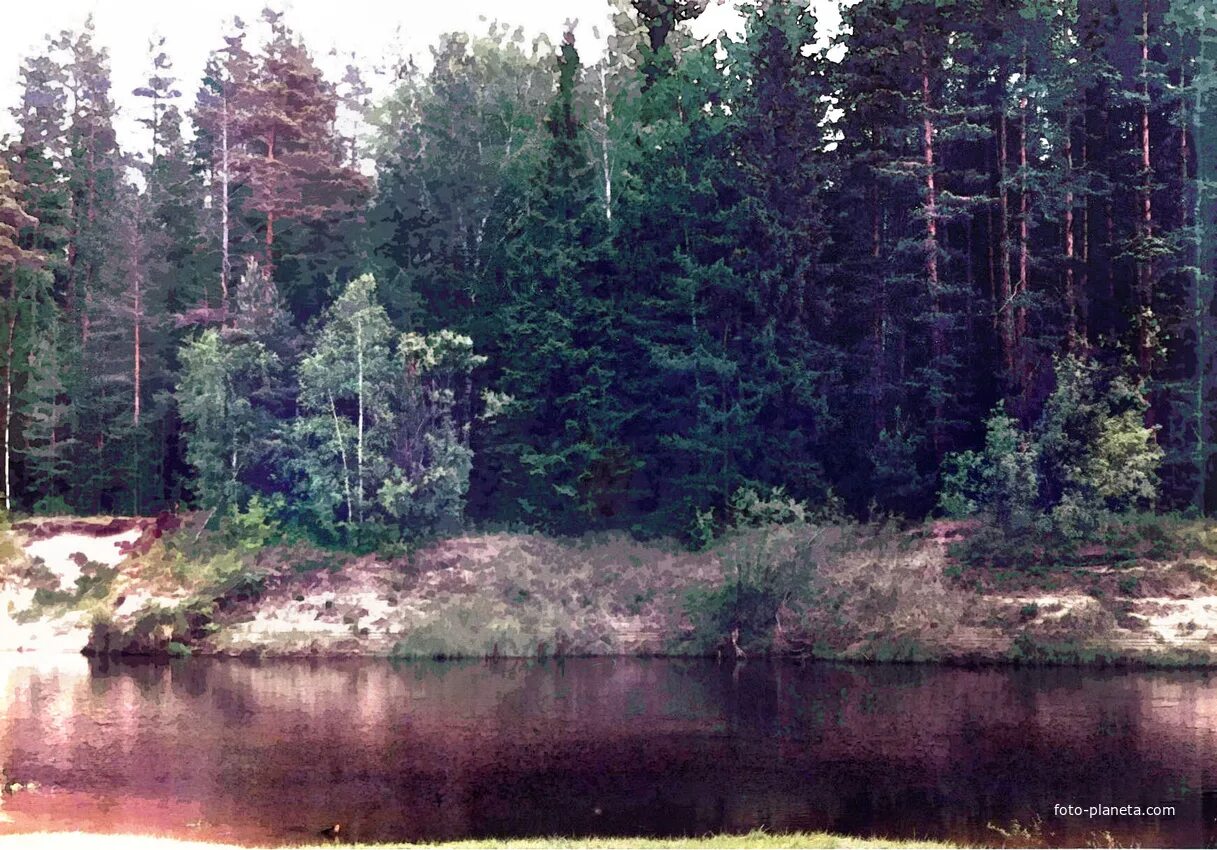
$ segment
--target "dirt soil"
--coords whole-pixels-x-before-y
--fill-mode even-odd
[[[87,611],[67,610],[31,620],[18,616],[33,606],[35,593],[39,587],[69,591],[82,575],[82,568],[89,562],[107,567],[115,567],[128,558],[132,546],[144,534],[147,521],[127,518],[51,519],[18,523],[12,529],[13,539],[28,561],[43,568],[38,575],[41,581],[20,580],[31,576],[7,574],[0,582],[0,651],[80,652],[87,639],[90,626]],[[30,565],[9,563],[2,565],[6,570]]]
[[[240,604],[224,614],[234,621],[206,642],[206,650],[224,653],[263,652],[274,654],[366,654],[493,656],[663,654],[680,630],[685,588],[714,581],[721,570],[712,558],[647,547],[622,537],[593,542],[563,543],[532,535],[495,534],[453,538],[434,544],[411,559],[385,562],[369,557],[353,559],[336,571],[325,569],[298,574],[279,572],[259,599]]]
[[[179,523],[162,519],[45,520],[17,525],[10,534],[23,554],[0,573],[0,650],[81,652],[90,639],[91,625],[100,617],[121,631],[157,613],[160,645],[179,640],[197,654],[292,656],[321,655],[488,656],[680,654],[691,651],[688,591],[720,583],[725,568],[718,555],[636,542],[622,535],[567,542],[530,534],[472,534],[437,542],[407,558],[351,557],[298,547],[266,549],[253,559],[263,579],[258,593],[235,592],[215,598],[205,628],[174,626],[170,614],[195,597],[153,567],[161,538]],[[1056,571],[1035,581],[1004,582],[958,568],[948,550],[968,528],[937,522],[912,531],[875,531],[851,538],[838,530],[834,547],[819,554],[809,601],[784,603],[775,619],[775,651],[856,660],[1051,661],[1101,660],[1217,664],[1217,567],[1197,558]],[[70,605],[35,605],[37,587],[65,593],[93,576],[98,567],[113,568],[118,576],[102,591]]]

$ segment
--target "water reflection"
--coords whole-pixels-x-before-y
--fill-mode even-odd
[[[367,661],[264,663],[195,660],[167,665],[89,663],[75,658],[37,664],[9,657],[0,666],[0,766],[12,780],[40,782],[44,790],[8,799],[0,832],[49,827],[152,832],[253,843],[305,840],[336,821],[350,840],[378,841],[549,834],[696,834],[766,827],[996,843],[1002,838],[987,826],[1040,819],[1051,843],[1081,846],[1108,829],[1124,844],[1199,846],[1216,836],[1217,698],[1204,672],[1123,673],[748,663],[739,669],[702,662],[608,659],[537,662],[407,664]],[[1056,818],[1057,804],[1176,806],[1175,817]]]

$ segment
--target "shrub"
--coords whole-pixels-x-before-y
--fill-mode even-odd
[[[245,510],[232,506],[221,522],[221,532],[228,543],[239,551],[256,552],[270,545],[282,542],[284,538],[284,526],[279,518],[285,507],[285,500],[279,494],[268,500],[256,495],[250,497]]]
[[[1055,387],[1033,427],[1024,428],[998,406],[987,421],[984,450],[955,453],[944,459],[939,509],[951,517],[988,514],[1007,536],[1028,533],[1053,536],[1072,541],[1092,539],[1117,516],[1152,506],[1158,487],[1157,468],[1163,456],[1152,428],[1143,425],[1147,404],[1141,387],[1120,376],[1107,375],[1094,363],[1068,355],[1056,360]]]
[[[899,409],[895,413],[895,424],[890,428],[883,429],[869,455],[873,470],[874,508],[873,512],[892,512],[909,516],[922,515],[933,505],[933,476],[925,474],[918,464],[918,458],[922,455],[924,439],[910,432]]]
[[[692,589],[686,596],[685,609],[693,623],[695,648],[701,651],[713,650],[737,630],[741,648],[764,652],[770,648],[778,611],[782,603],[809,588],[814,565],[810,549],[819,533],[807,520],[807,506],[786,496],[780,487],[763,494],[747,486],[737,491],[730,500],[731,525],[717,547],[723,570],[722,582],[717,587]]]
[[[35,515],[44,516],[57,516],[68,515],[73,513],[71,506],[61,496],[55,495],[47,495],[36,501],[32,507],[32,511]]]
[[[27,560],[12,535],[9,515],[0,508],[0,583],[8,575],[24,564]]]

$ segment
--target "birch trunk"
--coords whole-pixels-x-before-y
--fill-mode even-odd
[[[230,176],[228,110],[228,96],[226,90],[222,97],[221,108],[222,112],[221,125],[221,172],[220,176],[221,188],[221,266],[220,279],[221,309],[227,323],[228,293],[228,284],[231,274],[229,204]]]

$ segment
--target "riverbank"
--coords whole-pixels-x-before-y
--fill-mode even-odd
[[[716,616],[714,591],[751,556],[797,571],[797,580],[743,639],[739,652],[854,661],[976,663],[1062,663],[1176,666],[1217,664],[1217,562],[1207,525],[1176,526],[1166,544],[1159,528],[1142,535],[1147,542],[1089,548],[1069,562],[1053,563],[1041,553],[1028,563],[988,563],[975,555],[976,525],[943,521],[905,529],[888,526],[807,526],[785,539],[784,550],[768,547],[763,528],[704,552],[688,552],[673,542],[639,542],[621,534],[563,540],[521,533],[471,534],[432,542],[409,553],[350,555],[299,542],[236,541],[206,530],[199,516],[148,518],[39,519],[17,523],[3,534],[7,549],[0,595],[0,649],[124,654],[295,657],[537,657],[599,655],[738,655],[728,628]]]
[[[343,844],[347,847],[368,848],[450,848],[454,850],[479,850],[483,848],[507,848],[511,850],[532,850],[578,848],[674,848],[678,850],[705,848],[946,848],[957,846],[940,842],[896,841],[881,839],[864,839],[826,833],[804,833],[772,834],[760,830],[741,835],[719,835],[695,838],[656,839],[652,838],[549,838],[464,841],[430,844]],[[235,850],[236,846],[131,835],[102,835],[86,833],[35,833],[22,835],[0,835],[0,850],[57,850],[66,846],[83,850],[215,850]],[[313,847],[334,847],[332,843],[321,845],[285,845],[296,850],[309,850]]]

